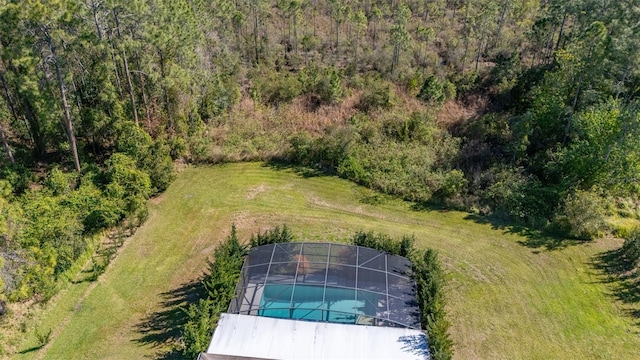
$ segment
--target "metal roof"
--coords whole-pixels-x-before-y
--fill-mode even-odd
[[[412,264],[408,259],[364,247],[331,243],[302,243],[272,244],[256,247],[246,257],[234,298],[231,302],[227,312],[231,313],[302,320],[421,329],[415,291],[415,283],[412,278]]]
[[[216,359],[236,359],[240,358],[259,359],[393,359],[401,360],[429,359],[429,350],[425,334],[418,330],[406,328],[371,326],[362,326],[322,322],[313,322],[245,315],[222,313],[207,352],[214,355]]]

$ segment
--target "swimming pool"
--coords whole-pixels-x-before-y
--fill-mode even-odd
[[[337,323],[354,324],[365,321],[368,317],[376,316],[376,309],[373,305],[379,301],[377,294],[369,293],[365,294],[359,293],[353,289],[348,289],[318,286],[300,285],[294,286],[288,285],[269,285],[265,286],[260,303],[259,315],[262,316],[300,320],[325,321]]]
[[[412,264],[408,259],[357,246],[328,243],[279,243],[260,246],[253,249],[245,260],[235,295],[230,304],[228,312],[233,313],[284,319],[319,321],[347,324],[420,328],[419,311],[415,295],[415,284],[412,279]]]

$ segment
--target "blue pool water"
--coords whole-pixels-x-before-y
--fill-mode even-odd
[[[259,315],[269,317],[303,320],[322,321],[341,323],[355,324],[359,315],[375,315],[375,309],[370,303],[377,303],[377,299],[373,299],[369,295],[367,301],[357,298],[355,289],[348,289],[327,287],[326,292],[323,286],[295,285],[266,285],[260,303]]]

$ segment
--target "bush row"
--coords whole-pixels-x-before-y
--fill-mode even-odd
[[[437,360],[447,360],[453,357],[453,343],[448,332],[450,324],[446,318],[444,288],[446,281],[445,274],[441,267],[437,252],[429,248],[423,251],[414,248],[415,237],[404,235],[400,241],[394,240],[387,235],[370,232],[357,232],[350,242],[355,245],[369,247],[384,252],[409,258],[413,262],[414,279],[416,283],[416,289],[420,312],[421,326],[426,333],[428,340],[430,355],[430,359]]]
[[[291,232],[285,225],[252,236],[248,246],[241,245],[237,237],[236,226],[232,225],[231,233],[224,242],[215,249],[213,261],[209,262],[207,274],[202,281],[207,294],[197,303],[189,305],[186,310],[187,320],[182,329],[183,355],[188,358],[196,358],[199,353],[206,350],[221,313],[227,309],[234,295],[235,286],[239,279],[244,258],[252,247],[295,240]],[[403,236],[399,242],[386,235],[359,231],[352,238],[350,242],[354,245],[368,247],[384,252],[409,258],[415,264],[413,269],[417,287],[417,295],[420,306],[421,325],[427,334],[430,350],[431,358],[436,360],[451,359],[453,353],[452,342],[448,333],[449,326],[444,308],[445,300],[443,290],[445,278],[435,251],[430,249],[423,252],[414,248],[415,239],[411,236]]]
[[[199,353],[205,351],[211,339],[211,334],[215,329],[221,313],[226,311],[234,295],[234,291],[240,276],[241,270],[245,256],[252,247],[276,243],[293,241],[293,236],[288,228],[284,225],[265,232],[252,235],[248,246],[242,245],[238,239],[235,225],[232,225],[231,234],[214,251],[213,260],[208,263],[208,270],[201,283],[206,291],[204,298],[200,299],[198,303],[189,305],[186,311],[187,320],[182,328],[182,338],[184,346],[182,352],[185,358],[196,359]]]
[[[3,265],[0,269],[0,299],[7,298],[12,301],[21,301],[33,298],[44,301],[54,295],[60,281],[82,255],[97,246],[98,234],[117,225],[137,226],[145,220],[147,215],[146,200],[153,194],[164,190],[174,178],[174,169],[168,148],[161,139],[153,141],[148,134],[133,124],[124,123],[119,127],[118,139],[115,145],[116,151],[104,162],[104,166],[86,165],[81,176],[74,172],[67,172],[55,166],[37,183],[31,177],[26,178],[16,169],[3,169],[10,175],[0,182],[0,261]]]

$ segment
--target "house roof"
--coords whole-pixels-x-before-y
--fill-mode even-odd
[[[373,326],[304,321],[237,314],[222,313],[206,354],[203,359],[228,360],[265,359],[396,359],[400,360],[429,359],[429,350],[426,337],[422,331],[408,328]]]

